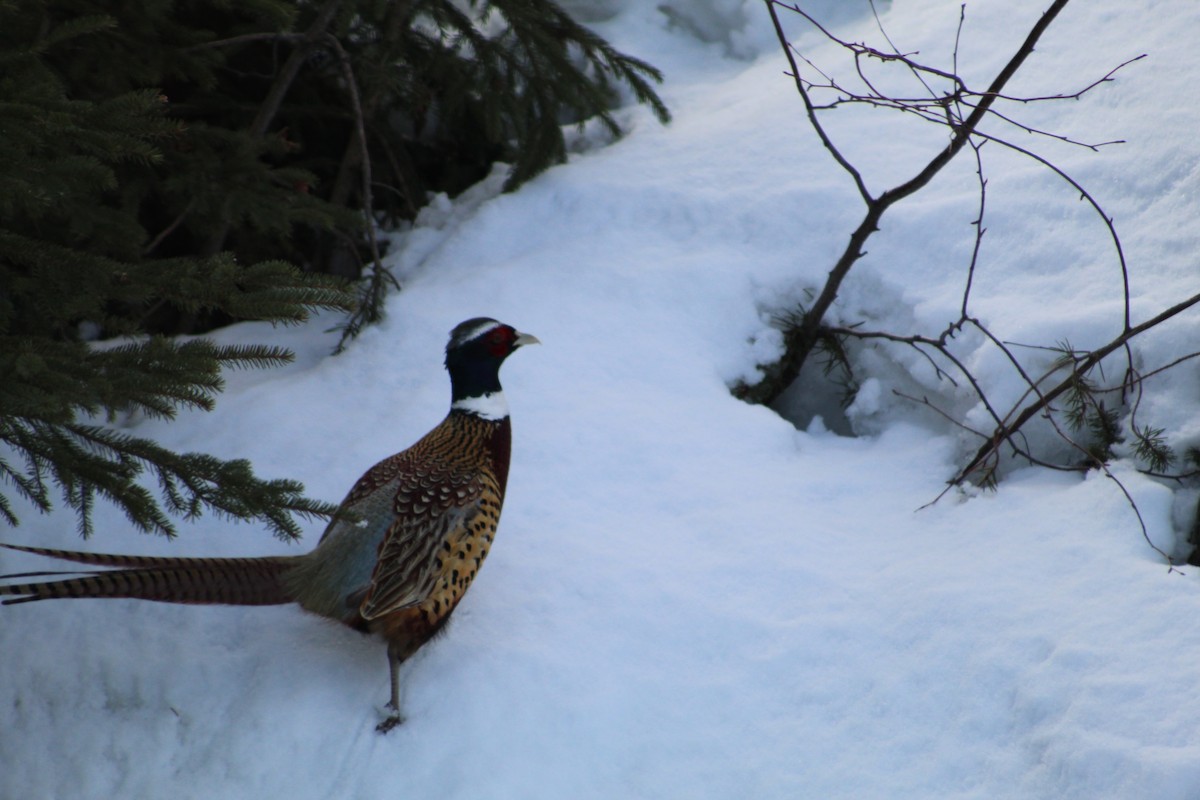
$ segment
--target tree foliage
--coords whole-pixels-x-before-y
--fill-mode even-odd
[[[356,310],[350,329],[379,316],[384,273],[372,235],[377,220],[412,218],[431,191],[458,192],[484,175],[496,159],[513,163],[508,185],[512,189],[565,156],[562,124],[596,116],[617,134],[611,107],[621,84],[665,121],[668,113],[649,84],[661,78],[651,65],[616,51],[548,0],[366,0],[203,2],[196,0],[0,0],[0,481],[40,509],[50,509],[55,486],[87,535],[96,496],[117,503],[138,529],[173,534],[172,514],[191,518],[205,511],[264,521],[282,536],[299,532],[293,515],[329,514],[333,507],[304,498],[299,483],[256,478],[247,462],[178,453],[103,426],[132,412],[170,419],[180,407],[210,408],[222,385],[222,368],[271,366],[292,358],[285,349],[258,346],[230,347],[167,337],[241,319],[297,322],[319,309]],[[357,277],[365,257],[375,264],[364,304],[335,276]],[[18,522],[12,496],[0,494],[0,518]],[[149,475],[157,484],[157,495],[138,481]]]
[[[135,126],[143,112],[129,103],[161,104],[155,168],[145,169],[149,143],[142,140],[139,163],[114,167],[125,207],[150,238],[112,231],[128,247],[141,247],[154,257],[233,253],[242,264],[280,257],[307,270],[358,278],[366,264],[374,280],[365,316],[378,316],[382,267],[373,240],[374,222],[411,220],[433,192],[457,193],[483,178],[497,160],[513,164],[507,186],[511,190],[566,156],[563,125],[597,117],[614,135],[620,131],[612,110],[623,86],[665,122],[669,113],[651,86],[662,76],[648,63],[617,51],[550,0],[326,0],[322,2],[133,0],[115,6],[93,0],[16,1],[5,10],[0,43],[9,57],[34,54],[72,100],[93,102],[98,108],[121,97]],[[196,331],[224,321],[222,316],[199,319],[167,303],[148,322],[161,331]],[[92,166],[79,159],[60,168],[71,174]]]
[[[167,511],[193,518],[206,508],[235,517],[262,519],[283,536],[299,533],[293,515],[328,514],[332,507],[306,498],[295,481],[258,479],[244,461],[225,462],[202,454],[175,454],[149,441],[111,431],[96,424],[131,411],[171,418],[179,407],[209,408],[220,389],[222,367],[274,365],[289,360],[290,352],[270,347],[219,347],[205,340],[181,341],[145,334],[147,317],[165,303],[194,315],[218,313],[230,318],[299,322],[314,308],[349,308],[353,295],[326,276],[308,275],[279,260],[240,266],[229,252],[206,257],[146,258],[148,234],[139,219],[135,187],[164,166],[163,148],[178,140],[181,125],[167,116],[159,92],[138,87],[93,100],[77,98],[52,63],[54,54],[114,28],[111,17],[82,16],[28,36],[6,23],[0,58],[0,374],[0,479],[41,510],[50,509],[53,485],[78,513],[81,532],[88,533],[96,495],[119,504],[138,528],[170,534],[175,528],[153,494],[136,481],[146,468],[155,474]],[[15,525],[18,517],[9,497],[0,494],[0,517]],[[97,346],[86,341],[99,335],[132,337],[117,345]]]

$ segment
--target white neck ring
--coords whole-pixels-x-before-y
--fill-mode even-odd
[[[509,416],[509,409],[503,391],[497,391],[478,396],[466,398],[453,402],[451,409],[471,414],[487,420],[500,420]]]

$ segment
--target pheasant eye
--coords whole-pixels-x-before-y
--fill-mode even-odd
[[[512,329],[505,327],[498,327],[488,334],[488,340],[491,346],[490,348],[494,355],[499,356],[506,355],[509,351],[511,343],[515,338]]]

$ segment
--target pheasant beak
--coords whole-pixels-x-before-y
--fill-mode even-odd
[[[518,332],[513,342],[513,348],[515,349],[522,346],[534,344],[541,344],[540,340],[537,337],[526,333]]]

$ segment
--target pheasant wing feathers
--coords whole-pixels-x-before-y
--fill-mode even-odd
[[[477,475],[410,464],[411,469],[403,471],[398,477],[398,485],[394,500],[395,520],[388,530],[381,545],[368,592],[360,608],[363,618],[370,620],[395,610],[415,605],[426,599],[434,588],[450,541],[457,539],[477,510],[477,504],[483,492],[483,485]]]

